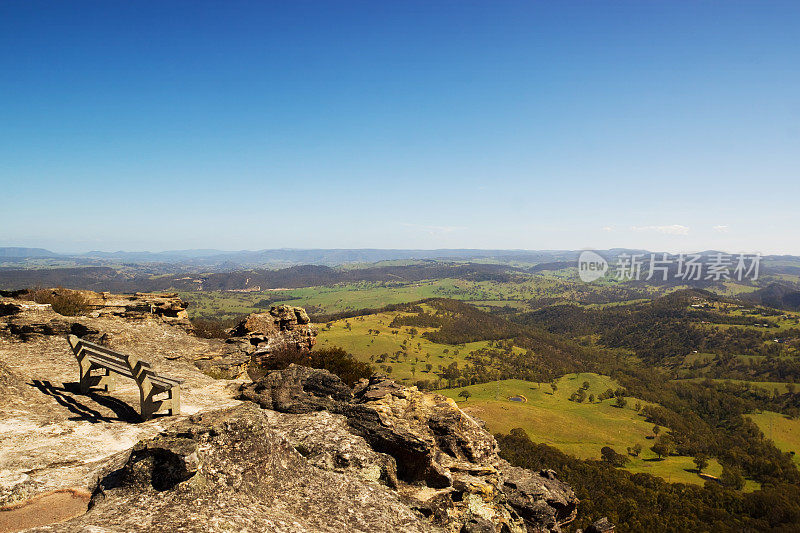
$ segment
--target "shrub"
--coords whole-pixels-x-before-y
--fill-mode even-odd
[[[229,330],[238,324],[242,320],[242,316],[224,319],[216,318],[193,318],[191,321],[195,335],[202,338],[227,338]]]
[[[65,316],[73,316],[82,315],[88,313],[91,309],[86,298],[80,292],[59,287],[55,289],[42,289],[34,290],[32,294],[33,300],[37,303],[46,304],[50,304],[55,312]]]
[[[357,360],[350,354],[341,348],[334,347],[306,352],[295,347],[289,347],[276,351],[263,359],[261,363],[250,365],[249,374],[253,380],[259,379],[272,370],[281,370],[286,368],[292,363],[313,368],[324,369],[336,375],[351,387],[361,379],[371,377],[374,373],[372,368],[369,364]]]

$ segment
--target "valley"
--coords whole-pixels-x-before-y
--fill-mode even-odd
[[[513,464],[534,464],[540,455],[571,483],[590,486],[598,476],[621,492],[629,491],[641,503],[625,509],[597,492],[581,492],[583,507],[621,520],[620,531],[637,531],[623,524],[645,523],[668,511],[644,500],[649,490],[669,498],[681,491],[697,491],[693,497],[704,504],[691,519],[703,524],[702,513],[714,513],[714,498],[777,500],[779,494],[800,490],[798,465],[800,400],[800,313],[789,305],[779,309],[760,303],[764,295],[789,294],[773,289],[778,278],[784,287],[800,287],[800,277],[783,271],[766,274],[757,284],[702,283],[698,286],[607,280],[591,285],[575,280],[576,270],[563,262],[539,265],[522,261],[493,261],[486,258],[472,261],[400,261],[320,267],[308,265],[266,270],[154,275],[143,282],[129,275],[124,282],[142,290],[155,287],[179,293],[199,334],[225,338],[225,330],[250,313],[262,313],[279,304],[306,308],[317,330],[315,353],[343,354],[398,383],[450,397],[465,412],[481,420],[501,443],[518,443],[503,452]],[[111,288],[121,281],[112,274],[104,277]],[[43,281],[56,275],[44,269]]]

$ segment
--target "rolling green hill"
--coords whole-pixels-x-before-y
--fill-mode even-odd
[[[639,444],[643,449],[637,458],[628,454],[629,462],[624,466],[629,471],[655,475],[668,481],[702,485],[709,476],[718,477],[722,471],[721,465],[712,458],[703,476],[697,474],[692,456],[670,456],[661,460],[649,449],[653,444],[653,424],[647,422],[635,407],[648,404],[635,398],[628,397],[626,407],[616,408],[614,399],[580,403],[568,400],[571,394],[588,382],[587,394],[597,396],[606,390],[619,388],[619,384],[609,377],[591,373],[567,374],[556,382],[557,388],[554,392],[548,383],[537,383],[518,380],[505,380],[460,388],[446,389],[439,392],[455,400],[464,411],[485,421],[488,429],[494,433],[508,434],[512,428],[522,428],[533,441],[548,444],[580,459],[601,459],[601,447],[609,446],[619,453],[627,455],[627,449]],[[755,490],[759,484],[748,480],[744,490]],[[461,395],[465,389],[472,394],[466,401]]]

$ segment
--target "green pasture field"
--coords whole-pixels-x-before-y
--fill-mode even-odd
[[[792,456],[795,464],[800,465],[800,419],[791,419],[780,413],[767,411],[759,413],[748,415],[758,426],[767,438],[772,440],[780,450],[788,453],[795,452]]]
[[[412,334],[411,327],[390,328],[389,325],[397,314],[407,314],[396,312],[388,312],[334,321],[326,325],[321,325],[317,340],[317,347],[322,348],[336,346],[343,348],[360,360],[371,363],[383,372],[386,372],[385,366],[389,364],[391,377],[407,383],[419,380],[437,381],[438,377],[436,373],[440,365],[446,367],[455,361],[460,368],[469,363],[465,358],[470,352],[488,347],[488,340],[457,345],[433,343],[420,335],[436,328],[415,328],[418,333]],[[382,354],[388,354],[384,363],[377,362]],[[521,348],[514,347],[514,350],[524,353]],[[430,371],[425,368],[429,363],[432,367]]]
[[[405,284],[371,283],[367,282],[326,286],[320,286],[283,290],[273,290],[249,292],[219,291],[205,291],[183,292],[179,295],[191,304],[188,309],[191,317],[226,317],[255,312],[262,312],[269,308],[254,307],[256,303],[266,299],[273,300],[273,305],[284,304],[303,307],[311,314],[333,313],[352,310],[381,307],[390,304],[410,302],[426,298],[438,297],[458,291],[458,287],[460,280],[444,279]]]
[[[548,275],[517,273],[512,281],[476,281],[448,278],[415,282],[363,282],[278,290],[269,290],[249,292],[225,291],[180,291],[180,297],[191,303],[188,310],[191,317],[212,317],[225,318],[260,311],[254,304],[267,298],[277,304],[283,303],[303,307],[311,314],[325,314],[371,308],[378,308],[390,304],[413,302],[421,299],[438,297],[462,300],[484,307],[511,307],[520,312],[532,309],[531,303],[541,299],[554,300],[554,303],[575,303],[608,290],[608,285],[589,285]]]
[[[507,380],[438,391],[455,400],[464,411],[485,421],[488,429],[494,433],[506,433],[515,428],[523,428],[534,442],[543,442],[581,459],[600,459],[601,447],[609,446],[619,453],[626,454],[626,449],[638,443],[643,447],[639,458],[631,457],[625,468],[633,472],[646,472],[672,482],[703,484],[706,478],[697,474],[691,457],[673,456],[661,460],[649,449],[653,444],[653,425],[645,421],[635,408],[637,402],[643,406],[647,403],[630,397],[625,408],[616,408],[614,399],[580,403],[569,401],[569,396],[586,381],[590,384],[587,394],[597,395],[609,388],[615,389],[620,386],[610,377],[589,373],[563,375],[557,382],[557,389],[554,394],[550,385],[517,380]],[[722,469],[718,462],[712,458],[704,475],[718,476]],[[744,490],[755,490],[759,485],[749,480]],[[472,394],[466,401],[458,394],[467,389]],[[527,402],[509,401],[514,396],[525,397]]]

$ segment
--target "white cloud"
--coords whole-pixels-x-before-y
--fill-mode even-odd
[[[614,231],[614,228],[611,226],[606,226],[602,227],[602,230],[606,232],[610,232]]]
[[[727,225],[716,225],[712,227],[715,232],[723,233],[727,233],[729,230],[729,226]]]
[[[657,226],[653,225],[647,226],[633,226],[631,229],[635,231],[646,232],[654,232],[671,235],[688,235],[690,229],[689,227],[677,224],[667,225]]]

